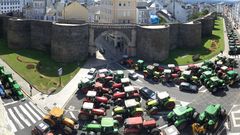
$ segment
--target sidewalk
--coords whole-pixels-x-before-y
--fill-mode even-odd
[[[0,134],[3,135],[14,135],[14,133],[13,133],[10,125],[10,121],[7,115],[7,111],[5,109],[3,105],[2,99],[0,97]]]
[[[35,104],[36,105],[43,111],[46,112],[53,107],[58,107],[63,108],[66,104],[76,92],[78,89],[78,83],[80,82],[81,78],[84,78],[87,74],[90,68],[99,66],[106,65],[105,61],[99,60],[95,60],[94,58],[90,58],[74,77],[61,91],[57,93],[52,95],[48,95],[40,93],[37,94],[31,98]]]

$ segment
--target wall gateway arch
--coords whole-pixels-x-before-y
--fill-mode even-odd
[[[121,36],[127,40],[127,55],[132,56],[136,56],[136,25],[126,24],[120,24],[122,25],[116,24],[90,24],[89,27],[89,53],[91,56],[95,55],[97,47],[96,49],[96,46],[95,41],[97,37],[101,36],[101,34],[102,34],[109,31],[114,31],[120,33]]]

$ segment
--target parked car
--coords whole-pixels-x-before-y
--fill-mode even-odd
[[[198,91],[198,87],[195,85],[193,85],[187,82],[182,82],[179,87],[179,90],[183,91],[187,91],[197,93]]]
[[[87,78],[91,80],[93,80],[96,76],[96,72],[97,72],[96,68],[91,68],[87,75]]]
[[[141,96],[145,99],[157,99],[157,93],[156,92],[152,90],[147,87],[142,87],[144,88],[140,88],[139,91]]]
[[[3,86],[0,82],[0,97],[2,97],[2,98],[6,97],[6,94]]]
[[[137,80],[138,78],[138,76],[136,72],[132,71],[128,73],[128,77],[133,80]]]

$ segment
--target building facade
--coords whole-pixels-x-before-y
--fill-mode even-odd
[[[0,0],[0,13],[3,14],[14,12],[22,12],[22,8],[24,3],[23,4],[23,0]]]
[[[136,23],[136,13],[137,1],[135,0],[101,0],[100,5],[100,23]]]
[[[32,20],[33,19],[43,20],[44,18],[44,16],[46,12],[46,0],[33,0],[32,16]]]

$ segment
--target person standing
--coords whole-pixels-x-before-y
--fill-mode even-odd
[[[30,96],[32,96],[32,88],[33,88],[31,84],[29,84],[30,90]]]

